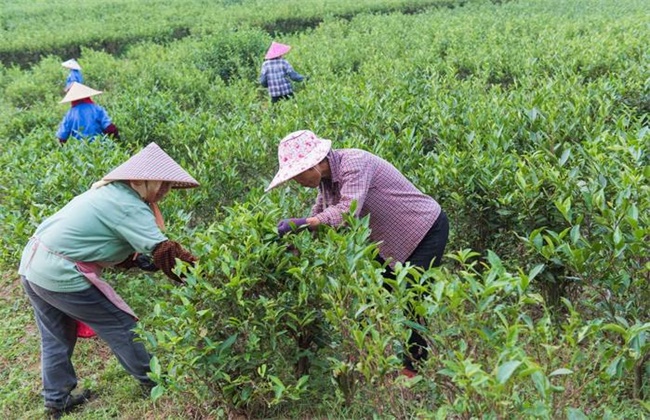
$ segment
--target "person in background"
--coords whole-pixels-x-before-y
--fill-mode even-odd
[[[353,202],[357,203],[355,214],[359,219],[369,214],[370,240],[379,243],[379,259],[381,263],[389,262],[385,277],[395,279],[392,268],[396,262],[407,263],[425,270],[431,267],[439,266],[448,240],[449,224],[445,213],[434,199],[423,193],[402,175],[392,164],[369,152],[357,149],[332,149],[330,140],[318,138],[312,131],[303,130],[294,132],[283,138],[278,147],[279,170],[265,191],[270,190],[292,179],[304,187],[318,188],[318,195],[309,217],[284,219],[278,222],[278,233],[282,236],[305,227],[314,228],[322,224],[338,226],[344,222],[343,215],[349,211]],[[417,362],[428,357],[427,342],[416,330],[412,329],[404,358],[402,374],[413,378],[417,373]],[[414,318],[410,307],[405,312],[410,318]]]
[[[60,103],[71,103],[71,107],[62,120],[57,131],[56,135],[61,145],[65,144],[69,138],[71,136],[78,140],[82,140],[87,137],[92,143],[95,136],[106,134],[116,139],[120,138],[119,132],[104,108],[94,103],[91,97],[103,93],[80,83],[73,82],[70,88]]]
[[[64,67],[70,70],[70,71],[66,79],[64,90],[64,93],[68,91],[72,85],[72,82],[83,83],[83,77],[81,71],[81,67],[75,59],[70,59],[60,64]]]
[[[50,417],[57,418],[86,402],[93,394],[87,390],[75,395],[70,394],[77,385],[77,378],[71,360],[77,339],[79,321],[94,330],[101,339],[105,341],[126,371],[138,380],[144,392],[149,392],[156,384],[148,377],[150,357],[142,342],[135,340],[134,328],[138,319],[131,308],[101,277],[103,268],[113,266],[124,268],[139,267],[148,271],[160,269],[170,278],[178,282],[183,282],[173,271],[177,258],[192,265],[197,259],[178,243],[169,239],[163,232],[164,223],[157,203],[173,188],[192,188],[200,185],[156,144],[152,143],[93,185],[91,189],[77,196],[61,209],[40,224],[24,249],[18,271],[25,291],[31,303],[41,338],[41,358],[43,393],[46,409]]]
[[[261,85],[268,89],[272,104],[273,103],[293,97],[293,90],[291,80],[298,82],[304,81],[304,77],[295,71],[288,61],[282,57],[292,48],[290,46],[273,41],[265,56],[265,60],[262,66],[260,80]]]

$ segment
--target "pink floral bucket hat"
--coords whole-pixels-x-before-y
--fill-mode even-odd
[[[291,133],[282,139],[278,147],[279,170],[271,182],[265,190],[267,192],[276,187],[320,163],[327,155],[331,149],[331,140],[318,138],[314,133],[308,130],[302,130]]]
[[[101,180],[104,181],[161,181],[170,182],[172,188],[191,188],[199,186],[199,183],[190,175],[156,144],[152,142],[138,153],[112,171]]]
[[[272,43],[265,56],[265,59],[273,59],[282,56],[290,51],[291,47],[291,46],[279,43],[273,42]]]

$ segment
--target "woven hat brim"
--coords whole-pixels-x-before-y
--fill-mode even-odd
[[[272,59],[280,57],[286,54],[291,50],[291,46],[283,44],[275,43],[274,42],[267,52],[265,56],[265,59]]]
[[[155,143],[151,143],[138,153],[106,175],[103,179],[105,181],[154,181],[169,182],[172,188],[193,188],[201,185],[168,155]]]
[[[73,82],[70,88],[64,97],[59,103],[66,103],[95,96],[104,93],[101,91],[99,91],[77,82]]]
[[[80,66],[75,60],[71,59],[60,64],[63,66],[63,67],[68,69],[75,70],[81,70],[81,68]]]
[[[147,177],[139,178],[129,177],[128,179],[122,178],[109,177],[105,177],[101,180],[108,181],[155,181],[168,182],[171,184],[171,188],[176,189],[184,189],[195,188],[201,185],[197,182],[187,182],[171,181],[167,179],[156,179],[153,177]]]

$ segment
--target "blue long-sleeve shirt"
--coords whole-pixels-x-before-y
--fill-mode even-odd
[[[79,140],[86,137],[92,137],[97,135],[101,135],[112,122],[105,109],[94,103],[81,103],[73,106],[66,114],[60,124],[56,135],[59,140],[67,140],[71,136]]]
[[[83,77],[80,70],[71,69],[70,72],[67,77],[65,87],[65,91],[67,92],[71,86],[73,82],[82,83],[83,83]]]

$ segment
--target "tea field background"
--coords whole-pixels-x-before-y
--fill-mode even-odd
[[[435,0],[295,1],[291,0],[153,1],[115,0],[82,2],[1,0],[0,29],[0,222],[2,277],[0,281],[0,411],[7,418],[42,418],[38,333],[15,271],[24,245],[42,220],[151,141],[158,143],[202,184],[197,190],[172,192],[161,205],[169,236],[186,244],[201,260],[195,268],[186,270],[188,285],[175,288],[160,274],[108,271],[106,277],[141,316],[140,334],[154,356],[151,375],[160,383],[149,400],[141,398],[137,386],[99,340],[79,341],[73,360],[82,386],[96,389],[99,396],[70,419],[351,418],[445,418],[636,419],[650,416],[650,310],[649,207],[650,15],[645,0]],[[361,147],[388,159],[421,189],[437,199],[450,217],[451,234],[444,266],[415,275],[415,287],[406,288],[407,267],[400,267],[392,296],[383,289],[380,267],[371,261],[377,249],[367,243],[367,220],[349,220],[349,227],[278,239],[274,227],[280,217],[307,215],[315,193],[289,185],[266,195],[262,192],[277,168],[276,145],[283,136],[303,128],[333,140],[334,147]],[[75,142],[61,148],[53,135],[67,108],[59,103],[66,74],[60,63],[74,56],[80,62],[87,85],[105,92],[95,100],[106,108],[123,135],[121,141]],[[257,79],[266,49],[273,39],[293,46],[287,58],[308,80],[296,86],[296,98],[272,107]],[[415,297],[432,353],[415,382],[399,378],[399,350],[410,325],[400,309]]]

